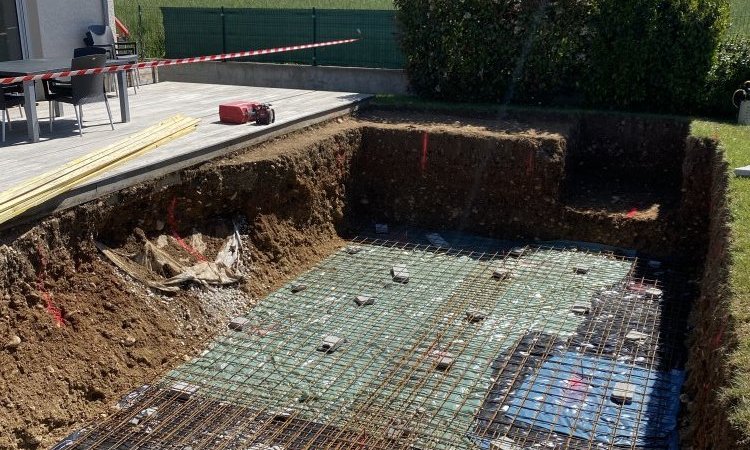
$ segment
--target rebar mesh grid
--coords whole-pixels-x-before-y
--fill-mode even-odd
[[[143,388],[122,404],[120,413],[81,433],[64,448],[257,449],[333,449],[354,448],[391,449],[668,448],[675,433],[681,373],[677,339],[683,323],[664,318],[666,300],[658,283],[644,279],[635,259],[602,252],[540,247],[523,247],[489,253],[357,238],[346,247],[267,298],[246,315],[247,323],[218,337],[198,358],[176,369],[155,385]],[[634,388],[631,405],[616,405],[610,398],[614,383],[627,380]],[[326,335],[333,348],[321,349]]]

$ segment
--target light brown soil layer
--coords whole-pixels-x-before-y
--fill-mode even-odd
[[[334,229],[343,217],[344,182],[352,149],[359,146],[358,135],[338,126],[335,133],[320,133],[313,145],[306,134],[274,141],[251,153],[180,173],[178,183],[164,188],[169,179],[148,183],[42,221],[27,229],[6,231],[0,255],[0,366],[0,449],[49,448],[62,437],[100,415],[105,415],[121,396],[180,363],[185,355],[197,353],[205,340],[228,319],[221,305],[206,305],[195,292],[185,292],[171,298],[154,295],[136,283],[128,280],[99,255],[93,241],[101,240],[112,246],[127,246],[137,227],[154,239],[164,232],[169,204],[174,198],[178,199],[176,217],[182,237],[198,231],[210,236],[208,225],[214,218],[244,216],[248,225],[249,274],[242,287],[250,303],[332,252],[341,242]],[[61,312],[64,325],[57,326],[42,297],[42,291],[47,291]],[[1,347],[14,336],[20,337],[21,345],[13,349]],[[43,252],[47,267],[43,273],[39,250]]]

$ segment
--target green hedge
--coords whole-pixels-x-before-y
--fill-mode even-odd
[[[736,110],[731,102],[731,94],[742,85],[744,81],[750,80],[750,39],[746,38],[733,37],[720,44],[716,55],[714,64],[708,75],[706,84],[701,101],[701,114],[711,116],[728,117],[736,114]]]
[[[687,113],[704,109],[705,92],[717,48],[728,25],[729,0],[395,0],[403,27],[403,45],[412,86],[418,94],[434,98],[454,100],[511,101],[540,104],[572,104],[602,107]]]

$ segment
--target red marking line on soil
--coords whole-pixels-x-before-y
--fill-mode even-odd
[[[633,218],[637,215],[638,211],[636,208],[632,208],[626,215],[627,218]]]
[[[420,164],[422,172],[426,171],[427,163],[428,146],[429,140],[429,135],[427,131],[423,132],[422,145],[421,164]]]
[[[200,261],[204,262],[208,260],[199,252],[182,239],[177,230],[178,230],[175,212],[177,202],[177,198],[174,197],[168,209],[168,220],[173,238],[177,241],[180,246],[190,254],[195,257]]]
[[[535,151],[532,149],[529,153],[529,154],[526,165],[526,172],[527,176],[529,176],[533,175],[535,167]]]
[[[64,326],[64,323],[61,310],[55,305],[50,294],[46,291],[45,284],[47,261],[43,251],[41,245],[37,243],[37,250],[40,260],[40,267],[37,273],[37,289],[40,295],[45,302],[47,312],[52,316],[55,321],[56,325],[60,327]]]
[[[358,439],[357,443],[359,444],[359,448],[361,449],[365,449],[367,448],[366,443],[367,445],[367,436],[365,433],[361,433]]]
[[[720,347],[723,339],[724,327],[722,326],[715,336],[713,344],[714,344],[714,349],[716,349]]]

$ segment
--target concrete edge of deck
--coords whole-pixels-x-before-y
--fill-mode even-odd
[[[12,220],[0,225],[0,231],[29,223],[63,210],[69,209],[141,183],[164,177],[159,186],[164,187],[180,183],[181,179],[179,171],[225,155],[249,146],[255,145],[280,136],[306,128],[310,126],[350,114],[356,111],[373,97],[367,97],[348,104],[334,107],[278,125],[273,125],[256,132],[211,145],[167,159],[79,186],[24,213]]]

